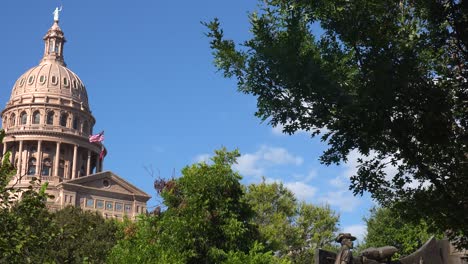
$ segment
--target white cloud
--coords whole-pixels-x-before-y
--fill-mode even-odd
[[[279,135],[277,136],[284,135],[286,134],[283,134],[283,126],[281,125],[277,125],[279,126],[272,127],[272,133],[275,135]]]
[[[316,169],[313,169],[309,170],[309,172],[306,178],[305,177],[305,181],[309,181],[317,177],[318,173]]]
[[[245,154],[240,156],[237,160],[237,164],[234,165],[233,168],[238,171],[241,175],[250,176],[262,176],[264,173],[264,169],[259,166],[258,162],[260,159],[259,155],[253,154]]]
[[[295,181],[297,182],[292,182],[284,183],[284,186],[293,192],[299,200],[309,200],[313,197],[314,197],[317,191],[317,188],[311,186],[304,183],[305,182]]]
[[[286,149],[282,148],[278,148],[262,146],[260,150],[256,153],[262,158],[266,161],[270,162],[273,164],[286,164],[301,165],[303,162],[303,158],[299,156],[295,156],[289,153]]]
[[[365,237],[367,234],[367,226],[362,224],[358,224],[356,225],[352,225],[346,226],[344,227],[342,232],[346,233],[350,233],[357,238],[357,241],[361,243],[363,242]]]
[[[254,153],[249,153],[241,155],[238,159],[236,164],[232,167],[236,170],[243,176],[257,176],[255,177],[263,176],[266,170],[272,166],[283,165],[293,165],[297,166],[301,165],[304,161],[302,157],[289,153],[287,149],[267,146],[262,146],[259,150]]]
[[[200,154],[198,155],[194,158],[194,161],[197,163],[205,162],[206,163],[210,163],[211,161],[211,155],[209,154]]]
[[[332,191],[328,192],[323,196],[319,197],[319,201],[320,201],[339,208],[339,211],[346,212],[351,212],[355,210],[362,202],[359,198],[354,196],[350,191],[346,190],[338,190],[336,191]]]
[[[348,178],[341,176],[337,176],[329,181],[329,184],[332,186],[341,190],[346,190],[348,185],[349,185]]]
[[[295,179],[306,183],[311,181],[315,179],[317,177],[318,173],[316,169],[310,169],[307,174],[300,174],[295,173],[290,177]]]
[[[284,182],[282,180],[270,178],[265,178],[265,182],[270,184],[273,183],[281,183],[288,189],[293,192],[296,197],[300,200],[305,200],[305,201],[309,200],[314,197],[317,192],[317,188],[315,187],[300,181]]]
[[[360,158],[364,160],[369,160],[376,157],[377,154],[374,152],[370,152],[368,156],[365,156],[360,153],[356,150],[353,150],[349,153],[348,158],[348,162],[344,164],[345,170],[343,174],[343,176],[349,178],[357,173],[358,168],[356,167],[359,165],[358,160]],[[385,167],[384,171],[386,174],[386,179],[391,179],[398,172],[398,168],[397,167],[402,162],[398,161],[397,162],[397,166],[395,166],[389,164]],[[383,160],[384,163],[389,162],[391,158],[386,158],[388,159]]]

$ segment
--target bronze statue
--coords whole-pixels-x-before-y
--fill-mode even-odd
[[[392,246],[385,246],[376,248],[372,247],[362,250],[359,256],[353,258],[351,250],[353,247],[353,242],[356,238],[349,233],[340,233],[336,239],[336,242],[340,243],[342,246],[338,253],[336,253],[318,248],[315,253],[314,258],[314,264],[371,264],[419,264],[423,263],[438,264],[462,264],[467,263],[468,255],[464,252],[455,250],[454,246],[447,239],[438,240],[432,237],[421,247],[413,253],[396,260],[392,260],[392,256],[399,250]]]
[[[353,258],[351,250],[353,247],[353,242],[351,242],[357,239],[349,233],[340,233],[336,239],[336,242],[340,243],[341,245],[340,251],[338,253],[335,260],[335,264],[352,264],[353,262]]]

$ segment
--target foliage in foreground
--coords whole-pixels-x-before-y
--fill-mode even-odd
[[[155,211],[152,215],[142,216],[136,223],[130,222],[124,223],[120,230],[123,237],[113,249],[108,262],[113,263],[310,263],[316,247],[330,248],[334,233],[337,229],[338,216],[328,207],[321,207],[297,201],[292,192],[285,188],[282,184],[270,183],[251,184],[246,188],[239,183],[241,177],[231,168],[240,154],[236,151],[230,152],[223,149],[217,151],[210,164],[204,162],[185,167],[180,178],[168,180],[157,180],[154,186],[162,198],[166,208],[165,212]]]
[[[313,260],[314,254],[316,248],[330,249],[335,250],[332,244],[337,228],[339,217],[327,206],[322,207],[302,202],[298,202],[294,194],[280,183],[267,183],[264,181],[259,184],[252,184],[247,187],[246,196],[246,200],[255,212],[252,222],[258,227],[261,241],[265,244],[266,248],[274,252],[276,256],[292,261],[292,263],[309,263]]]
[[[54,227],[55,237],[49,244],[49,257],[57,263],[82,263],[85,261],[92,263],[105,263],[106,258],[109,253],[117,241],[117,222],[104,219],[98,212],[84,211],[81,208],[69,206],[52,214],[52,223]]]
[[[373,208],[369,217],[365,219],[367,226],[367,233],[364,245],[360,245],[362,249],[369,247],[378,247],[387,246],[387,245],[396,247],[399,251],[395,254],[394,258],[399,258],[411,254],[421,247],[430,237],[435,236],[437,238],[441,238],[441,234],[436,234],[430,233],[427,223],[423,221],[417,224],[405,222],[397,213],[391,209],[385,208]]]
[[[248,258],[257,258],[264,259],[264,264],[274,259],[273,255],[262,251],[258,252],[262,247],[256,243],[258,236],[256,229],[249,223],[254,213],[243,199],[244,192],[240,182],[241,176],[230,168],[240,154],[236,151],[229,152],[222,148],[212,159],[213,164],[200,163],[185,167],[182,171],[182,177],[166,181],[160,180],[156,182],[155,187],[163,199],[163,203],[167,208],[163,213],[141,218],[137,223],[130,223],[124,227],[125,238],[114,248],[109,261],[113,263],[125,262],[154,263],[231,263]]]
[[[35,179],[31,181],[31,188],[24,190],[20,190],[14,186],[7,186],[16,172],[9,160],[9,151],[1,160],[0,171],[0,263],[87,263],[104,263],[106,256],[116,241],[116,228],[115,223],[104,220],[99,214],[83,211],[79,208],[71,207],[52,213],[47,210],[45,201],[50,197],[46,194],[47,184],[40,185]],[[0,136],[0,143],[4,137]]]
[[[360,0],[350,1],[320,0],[314,1],[268,0],[259,2],[259,11],[250,15],[252,37],[237,48],[234,41],[225,39],[218,20],[207,23],[216,65],[227,77],[237,78],[239,91],[256,96],[258,109],[256,115],[274,126],[283,126],[285,134],[307,129],[314,136],[322,134],[322,140],[328,143],[329,148],[320,158],[326,165],[346,161],[352,150],[362,154],[358,172],[352,178],[351,188],[356,195],[368,191],[382,206],[395,205],[406,219],[418,223],[420,219],[426,219],[432,229],[446,231],[449,237],[461,247],[468,247],[468,188],[468,67],[468,1],[413,0],[401,1]],[[319,25],[325,32],[320,36],[312,31]]]
[[[0,221],[1,225],[0,236],[0,263],[28,263],[43,262],[48,259],[47,252],[47,247],[54,237],[52,230],[52,220],[47,210],[43,201],[48,197],[45,192],[47,185],[43,185],[38,192],[33,187],[21,192],[15,188],[7,186],[16,171],[9,161],[10,157],[10,153],[6,152],[1,161],[0,168]],[[5,135],[3,130],[0,131],[0,143]],[[32,185],[37,183],[31,181]],[[20,201],[17,200],[21,197]]]

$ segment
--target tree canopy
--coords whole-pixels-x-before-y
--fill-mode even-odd
[[[84,212],[80,208],[70,207],[54,212],[49,212],[45,202],[50,196],[46,193],[47,185],[32,177],[29,188],[21,189],[13,185],[9,185],[11,179],[16,174],[16,170],[9,161],[10,154],[8,150],[2,158],[0,166],[0,263],[104,263],[107,255],[116,242],[117,238],[116,233],[117,229],[114,222],[105,220],[95,212]],[[0,143],[4,135],[3,130],[0,130]]]
[[[297,263],[311,263],[316,248],[332,248],[331,242],[337,229],[338,216],[327,206],[317,206],[298,201],[292,192],[279,183],[262,183],[243,186],[240,183],[241,176],[231,168],[239,156],[238,151],[228,151],[224,148],[216,151],[211,163],[202,162],[187,166],[182,171],[182,177],[174,179],[157,179],[154,186],[164,203],[151,214],[142,217],[136,222],[127,222],[122,225],[120,231],[122,238],[113,249],[108,262],[113,263]]]
[[[258,184],[250,184],[247,188],[245,199],[255,213],[251,221],[259,228],[260,239],[268,249],[274,252],[276,256],[284,259],[289,260],[293,263],[310,263],[314,258],[314,253],[316,248],[335,249],[331,243],[334,239],[339,218],[328,206],[318,206],[304,202],[298,202],[294,194],[280,183],[267,183],[264,181]]]
[[[155,188],[162,198],[165,210],[155,211],[153,215],[143,217],[136,223],[130,223],[125,227],[125,236],[113,250],[109,262],[114,263],[278,263],[286,263],[274,257],[258,240],[258,231],[250,221],[254,213],[244,199],[244,190],[239,181],[242,177],[230,168],[240,154],[236,151],[230,152],[223,149],[216,151],[212,164],[198,163],[185,167],[180,178],[166,180],[162,179],[155,181]]]
[[[378,207],[380,208],[372,208],[370,216],[365,219],[367,227],[367,233],[364,244],[360,245],[360,248],[374,247],[393,246],[399,250],[394,256],[395,260],[413,253],[417,250],[427,241],[433,236],[440,238],[441,234],[430,233],[427,223],[421,221],[418,223],[408,223],[399,217],[397,212],[392,211],[392,209]]]
[[[367,191],[384,206],[395,206],[405,219],[417,221],[422,218],[434,228],[445,231],[451,239],[461,246],[468,247],[468,199],[468,71],[466,67],[468,56],[468,0],[408,0],[394,1],[364,0],[349,1],[335,0],[301,1],[293,0],[259,0],[259,10],[249,15],[252,37],[239,45],[225,38],[218,19],[206,24],[217,67],[228,77],[237,78],[239,92],[257,96],[257,116],[275,126],[282,125],[285,133],[292,134],[299,130],[309,131],[313,137],[318,135],[330,146],[319,159],[325,164],[337,164],[346,161],[351,151],[358,151],[362,156],[357,174],[352,176],[350,187],[356,195]],[[319,27],[324,31],[318,35]]]

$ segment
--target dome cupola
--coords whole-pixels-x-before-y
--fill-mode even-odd
[[[52,179],[56,182],[83,176],[102,170],[102,161],[99,156],[104,148],[102,144],[89,142],[89,137],[92,133],[95,122],[89,107],[87,92],[85,86],[79,77],[67,67],[64,58],[64,45],[66,40],[64,34],[59,25],[58,13],[62,10],[58,8],[54,10],[54,22],[43,38],[44,42],[44,53],[39,65],[35,66],[23,73],[15,83],[12,90],[10,99],[2,113],[2,120],[5,133],[3,151],[11,150],[11,162],[16,165],[18,175],[39,176],[47,180]]]

